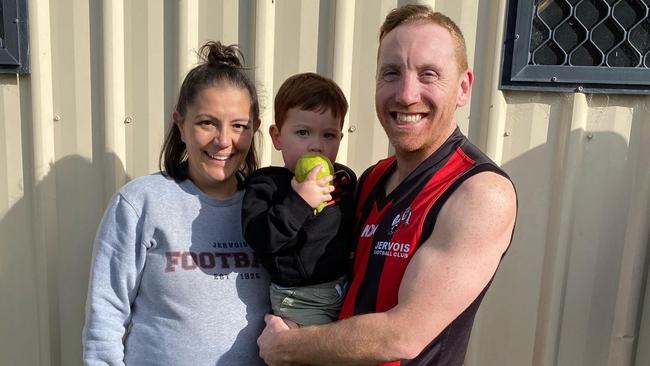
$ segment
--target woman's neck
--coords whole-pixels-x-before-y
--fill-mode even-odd
[[[234,175],[224,181],[208,185],[204,184],[200,184],[194,179],[190,178],[193,182],[203,193],[212,198],[223,200],[227,199],[233,196],[237,191],[238,186],[236,177]]]

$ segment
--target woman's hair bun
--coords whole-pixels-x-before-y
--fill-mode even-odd
[[[199,56],[207,66],[226,66],[234,68],[243,68],[243,55],[238,46],[236,45],[229,45],[227,46],[218,41],[210,41],[203,45],[199,50]]]

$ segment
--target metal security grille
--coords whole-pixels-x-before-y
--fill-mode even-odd
[[[3,4],[0,2],[0,48],[4,48],[4,40],[5,36],[4,27],[4,23]]]
[[[0,73],[29,73],[28,41],[27,22],[27,0],[0,0]]]
[[[509,9],[507,41],[504,50],[504,69],[501,87],[516,89],[543,89],[604,91],[617,90],[621,92],[650,93],[650,14],[650,0],[534,0],[513,0]]]

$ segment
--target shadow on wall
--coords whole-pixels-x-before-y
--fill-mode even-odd
[[[93,162],[78,155],[67,156],[52,164],[46,177],[32,187],[26,187],[24,196],[12,206],[0,219],[0,287],[3,291],[0,306],[0,351],[3,359],[1,364],[28,366],[46,364],[54,366],[82,365],[81,333],[84,321],[86,292],[94,237],[109,197],[105,197],[102,166],[117,166],[124,175],[124,169],[115,155],[105,155],[103,162]],[[38,233],[45,229],[37,227],[39,215],[50,230],[44,244],[37,241]],[[47,202],[35,203],[35,192],[54,192],[55,197]]]
[[[641,321],[647,271],[647,250],[629,249],[647,247],[649,236],[648,216],[636,225],[634,215],[643,206],[642,212],[650,212],[650,176],[647,172],[647,143],[650,138],[650,129],[638,117],[631,121],[629,142],[620,134],[613,132],[587,132],[581,129],[570,131],[568,119],[550,115],[545,142],[531,149],[522,148],[519,156],[515,144],[531,146],[535,122],[525,121],[513,126],[510,156],[518,156],[503,165],[517,187],[519,209],[517,225],[513,241],[479,312],[466,362],[467,366],[484,365],[608,365],[613,358],[616,364],[634,365],[634,350],[626,356],[613,354],[611,346],[617,335],[614,319],[629,311],[636,316],[631,321],[638,325]],[[637,303],[620,297],[621,280],[622,276],[632,276],[635,283],[630,288],[638,294]],[[635,262],[642,270],[636,271],[625,261],[626,249],[644,255]],[[551,114],[562,111],[551,109]],[[638,337],[638,332],[630,337]]]

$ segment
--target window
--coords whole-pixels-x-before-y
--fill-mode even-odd
[[[27,4],[27,0],[0,0],[0,73],[29,73],[28,41]]]
[[[650,0],[510,0],[507,19],[506,40],[504,50],[501,89],[633,93],[650,93]]]

